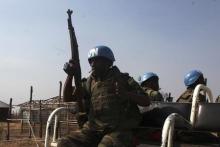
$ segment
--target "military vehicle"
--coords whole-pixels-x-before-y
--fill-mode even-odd
[[[141,107],[140,110],[143,116],[143,120],[139,127],[134,130],[134,144],[131,146],[138,147],[173,147],[171,146],[177,147],[181,146],[194,147],[215,147],[220,146],[220,136],[218,136],[218,132],[220,132],[220,117],[217,116],[220,112],[220,103],[214,103],[212,93],[210,89],[206,85],[199,84],[195,89],[193,95],[193,99],[192,103],[186,103],[164,102],[154,102],[148,107]],[[75,114],[78,110],[77,105],[72,105],[75,106],[70,108],[63,107],[58,108],[51,113],[48,119],[47,123],[45,139],[45,147],[51,146],[56,147],[57,141],[56,130],[58,118],[58,112],[63,111],[70,111]],[[207,93],[208,99],[208,103],[202,103],[198,102],[198,96],[201,91]],[[52,139],[52,143],[49,134],[49,128],[51,124],[54,117],[55,117],[54,128],[54,133]]]

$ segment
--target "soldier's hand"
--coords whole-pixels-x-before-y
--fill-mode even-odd
[[[69,62],[66,62],[64,65],[63,69],[68,75],[73,76],[73,75],[77,74],[79,66],[79,63],[77,62],[72,61],[74,60],[69,60]]]

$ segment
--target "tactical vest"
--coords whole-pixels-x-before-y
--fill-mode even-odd
[[[89,83],[86,85],[90,85],[88,89],[90,93],[90,99],[89,120],[90,124],[94,126],[92,127],[103,129],[107,128],[128,129],[135,127],[139,124],[140,120],[140,113],[136,104],[135,104],[126,97],[121,94],[120,91],[124,91],[127,92],[129,86],[127,80],[128,80],[127,76],[126,76],[118,71],[114,71],[112,75],[102,81],[96,81],[90,77],[87,81]]]

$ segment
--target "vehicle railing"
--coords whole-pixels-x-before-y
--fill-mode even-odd
[[[161,147],[166,147],[167,144],[168,147],[172,147],[173,145],[173,136],[175,124],[177,120],[179,121],[183,121],[185,125],[186,128],[191,128],[190,122],[180,115],[176,113],[173,113],[169,115],[166,119],[163,126],[162,132],[162,136]]]
[[[174,113],[176,114],[172,114],[169,116],[167,118],[164,122],[162,140],[163,147],[166,143],[170,146],[171,146],[174,127],[176,123],[174,122],[177,120],[181,120],[190,124],[192,124],[194,123],[193,119],[195,119],[197,106],[197,100],[199,96],[200,91],[202,90],[206,92],[207,93],[209,102],[213,102],[213,97],[210,89],[207,87],[203,85],[198,85],[195,89],[193,95],[193,100],[191,110],[191,114],[189,109],[189,113],[190,119],[188,120],[186,119],[182,116],[178,114],[177,115],[175,111]],[[56,146],[57,142],[56,141],[57,136],[56,135],[56,130],[58,119],[57,113],[61,111],[67,111],[65,110],[72,111],[76,111],[76,108],[73,108],[61,107],[56,109],[50,114],[50,115],[48,119],[46,130],[45,141],[45,147],[48,147],[49,143],[49,127],[53,118],[54,118],[55,115],[54,131],[52,139],[51,146]],[[167,131],[165,131],[166,129]],[[165,133],[167,132],[167,134]],[[73,110],[70,110],[71,109]]]
[[[208,98],[208,102],[213,103],[213,96],[211,90],[206,86],[202,84],[198,84],[200,85],[197,85],[193,93],[192,104],[190,119],[190,122],[193,127],[195,123],[195,117],[197,108],[197,104],[199,97],[200,91],[203,90],[206,94],[207,92]]]
[[[167,144],[167,147],[172,147],[173,145],[173,135],[175,123],[176,119],[179,118],[183,121],[186,122],[191,125],[192,129],[194,127],[195,123],[195,118],[197,114],[198,100],[200,92],[202,89],[206,94],[207,92],[208,98],[208,102],[213,102],[213,96],[211,91],[207,86],[200,84],[198,85],[197,85],[193,93],[192,104],[190,117],[190,121],[188,121],[180,115],[175,113],[169,115],[165,121],[164,124],[163,128],[162,133],[161,147],[166,147]]]
[[[68,111],[72,113],[76,113],[78,109],[78,108],[75,102],[70,102],[72,103],[65,103],[68,104],[64,107],[59,107],[54,110],[53,111],[49,116],[47,121],[46,130],[45,138],[45,142],[44,146],[47,147],[49,146],[49,128],[52,122],[54,117],[55,117],[54,123],[53,134],[52,141],[50,145],[51,146],[56,147],[57,145],[57,138],[56,134],[57,136],[56,130],[57,132],[58,118],[59,118],[58,113],[60,113],[62,111]]]

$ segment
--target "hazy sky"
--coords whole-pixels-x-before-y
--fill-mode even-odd
[[[120,68],[122,72],[127,72],[136,79],[145,72],[151,71],[157,73],[160,78],[160,86],[164,92],[171,92],[174,97],[178,97],[185,88],[183,82],[183,78],[186,73],[193,69],[200,69],[208,79],[208,87],[212,90],[214,97],[220,94],[220,70],[219,66],[220,58],[220,0],[18,0],[0,0],[0,62],[0,100],[9,103],[9,98],[13,98],[13,103],[18,104],[29,100],[30,85],[34,87],[33,99],[46,99],[58,95],[59,91],[59,81],[64,82],[66,75],[62,69],[64,64],[70,57],[70,50],[69,37],[67,25],[67,9],[72,9],[74,12],[72,19],[74,25],[79,46],[79,51],[83,76],[87,76],[90,69],[87,59],[87,53],[89,49],[97,45],[106,45],[113,49],[116,60],[115,64]]]

